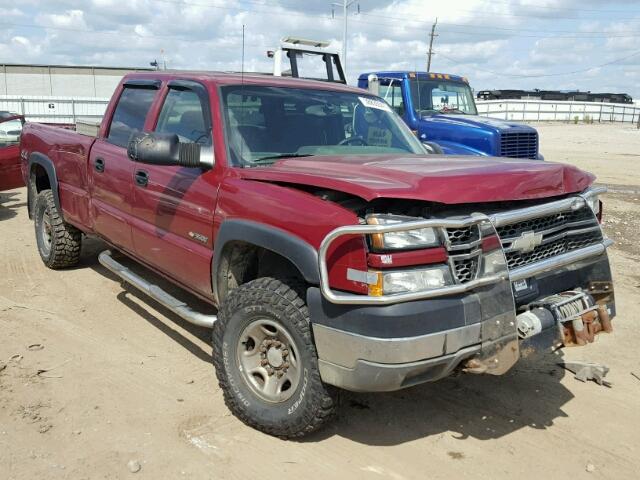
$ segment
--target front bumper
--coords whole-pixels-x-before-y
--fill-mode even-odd
[[[485,373],[502,374],[519,359],[519,340],[514,332],[516,306],[575,287],[587,290],[592,282],[612,282],[607,253],[598,256],[581,260],[558,270],[541,273],[529,279],[532,287],[524,297],[514,299],[509,282],[502,282],[460,295],[382,306],[340,305],[329,302],[321,294],[319,288],[309,288],[307,298],[319,360],[320,373],[324,382],[352,391],[391,391],[446,377],[468,359],[479,358],[492,368]],[[616,312],[612,293],[608,305],[614,317]]]

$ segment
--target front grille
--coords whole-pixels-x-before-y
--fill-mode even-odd
[[[453,262],[453,266],[454,274],[459,283],[465,283],[472,280],[476,277],[478,269],[479,261],[477,256],[473,258],[459,259],[454,258]]]
[[[465,246],[479,239],[479,230],[477,226],[470,227],[452,228],[446,228],[447,236],[449,241],[452,246]]]
[[[556,240],[546,244],[536,247],[533,251],[525,253],[515,252],[508,252],[506,255],[508,267],[511,269],[523,266],[556,256],[560,254],[594,244],[602,240],[602,234],[593,232],[588,234],[583,235],[578,238]]]
[[[572,227],[585,226],[597,226],[597,221],[589,207],[585,207],[575,211],[564,212],[542,217],[532,219],[504,226],[498,227],[497,230],[498,234],[503,241],[518,237],[523,233],[528,231],[532,231],[536,232],[561,229],[569,224],[575,224],[580,221],[580,225],[571,225]]]
[[[541,261],[558,255],[601,242],[603,237],[597,220],[589,207],[584,207],[576,211],[564,212],[500,227],[497,230],[504,248],[509,269],[520,267]],[[525,252],[513,248],[513,242],[523,235],[523,234],[534,233],[542,234],[541,243],[532,250]]]
[[[525,158],[536,159],[538,154],[538,136],[537,132],[503,132],[500,137],[500,156],[515,158]]]

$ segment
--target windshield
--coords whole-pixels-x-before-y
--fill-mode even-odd
[[[477,115],[477,111],[473,97],[473,94],[468,84],[462,82],[458,82],[442,80],[423,80],[411,79],[410,84],[412,101],[414,108],[419,115],[427,115],[437,113],[453,113]]]
[[[227,138],[232,164],[247,167],[274,163],[278,158],[333,155],[341,156],[404,153],[424,155],[427,151],[384,100],[365,94],[348,93],[328,90],[315,90],[266,86],[236,85],[221,88]]]
[[[2,122],[0,120],[0,147],[5,147],[17,144],[19,143],[23,124],[21,119],[15,119]]]

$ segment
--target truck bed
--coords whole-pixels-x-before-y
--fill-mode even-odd
[[[87,168],[90,149],[95,141],[95,137],[84,135],[63,127],[33,123],[27,123],[23,129],[22,140],[22,145],[28,145],[30,151],[47,157],[53,161],[55,165],[61,207],[66,221],[79,227],[84,231],[90,230],[91,224],[89,214],[89,189]],[[28,183],[28,160],[23,160],[22,169],[25,182]]]

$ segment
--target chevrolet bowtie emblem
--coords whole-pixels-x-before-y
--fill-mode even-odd
[[[536,247],[542,243],[543,233],[536,233],[532,231],[523,232],[522,235],[512,242],[511,247],[513,250],[517,250],[523,253],[527,253],[533,251]]]

